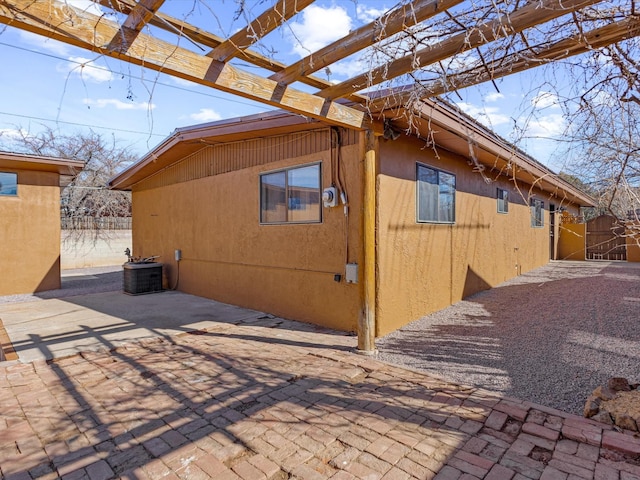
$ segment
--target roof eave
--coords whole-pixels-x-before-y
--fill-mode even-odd
[[[137,182],[174,162],[158,163],[159,159],[180,144],[191,142],[202,142],[202,147],[213,143],[229,141],[232,136],[247,138],[254,138],[266,135],[275,128],[285,129],[289,132],[302,129],[315,128],[323,124],[319,121],[280,110],[276,110],[249,116],[227,119],[209,123],[179,128],[133,165],[118,174],[109,180],[108,185],[113,189],[130,190]]]
[[[37,155],[9,152],[0,152],[0,162],[5,165],[11,168],[55,172],[61,175],[75,174],[84,168],[85,164],[83,161]]]

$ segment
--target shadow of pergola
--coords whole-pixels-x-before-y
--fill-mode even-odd
[[[470,438],[470,434],[480,430],[488,409],[500,399],[468,388],[453,386],[417,374],[404,378],[394,375],[394,367],[366,367],[367,359],[334,349],[331,345],[298,340],[289,329],[239,325],[230,330],[215,332],[198,331],[178,336],[162,336],[118,348],[103,338],[105,352],[89,352],[61,359],[24,365],[22,376],[38,389],[31,402],[20,396],[22,411],[34,435],[19,435],[4,444],[1,466],[3,476],[91,476],[134,478],[158,478],[172,471],[185,478],[214,477],[227,469],[254,468],[271,478],[286,478],[297,469],[310,468],[326,478],[341,470],[382,468],[384,455],[376,449],[395,445],[387,452],[388,468],[403,459],[417,471],[434,475],[446,462],[449,456]],[[84,327],[85,334],[100,337],[102,333]]]

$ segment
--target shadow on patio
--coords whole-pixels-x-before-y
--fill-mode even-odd
[[[85,353],[47,362],[8,365],[0,370],[4,386],[0,391],[6,428],[0,435],[3,453],[0,462],[3,476],[11,478],[27,474],[34,478],[59,477],[66,478],[159,478],[172,473],[184,478],[328,478],[343,470],[361,478],[371,475],[377,478],[392,470],[417,478],[433,477],[482,426],[498,397],[404,372],[366,358],[336,350],[335,338],[356,339],[331,332],[313,332],[314,328],[278,319],[255,319],[251,324],[221,324],[219,330],[160,336],[117,348],[98,329],[83,332],[101,341],[107,351]],[[487,459],[480,467],[457,459],[478,473],[487,473],[494,463]],[[485,441],[489,451],[501,449]],[[45,350],[48,343],[38,343]]]

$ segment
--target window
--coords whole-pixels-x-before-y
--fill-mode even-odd
[[[419,164],[417,166],[417,222],[449,223],[454,223],[455,219],[455,198],[456,184],[454,175]]]
[[[288,169],[264,174],[260,176],[261,208],[260,221],[267,224],[290,223],[312,223],[321,221],[321,191],[320,187],[321,171],[320,164],[312,165]]]
[[[508,191],[497,187],[497,209],[498,213],[508,213]]]
[[[544,209],[544,202],[540,200],[536,199],[531,199],[530,203],[531,217],[531,227],[543,227],[544,223],[544,219],[543,215]]]
[[[12,173],[0,172],[0,196],[17,196],[17,173]]]

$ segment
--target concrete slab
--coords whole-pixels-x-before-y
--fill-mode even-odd
[[[167,291],[161,293],[133,296],[118,292],[110,292],[20,303],[0,305],[0,318],[18,356],[22,362],[63,357],[84,351],[111,349],[129,342],[158,337],[168,338],[174,335],[196,330],[209,330],[219,328],[221,324],[237,324],[261,317],[264,313],[234,306],[174,291]]]

